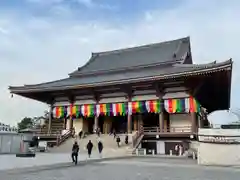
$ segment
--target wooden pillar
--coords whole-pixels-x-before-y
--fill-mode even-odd
[[[135,115],[134,117],[134,121],[133,124],[134,122],[133,126],[135,132],[136,131],[138,130],[138,116]]]
[[[161,98],[160,102],[160,106],[161,110],[160,108],[159,119],[159,124],[160,132],[163,132],[164,130],[164,102]]]
[[[70,130],[73,130],[73,118],[71,116],[69,120],[70,121],[69,126]]]
[[[140,127],[143,126],[142,114],[138,114],[137,123],[138,121],[137,125],[138,123],[138,130],[140,130]]]
[[[98,117],[96,115],[94,118],[94,131],[98,128],[99,124],[98,123]]]
[[[199,127],[199,128],[203,128],[204,126],[204,119],[203,118],[199,118],[199,123],[198,121]]]
[[[132,116],[133,115],[129,114],[127,116],[127,131],[129,134],[132,133]]]
[[[67,125],[67,118],[64,117],[64,120],[63,129],[66,129]]]
[[[159,126],[160,132],[163,132],[164,130],[164,112],[160,112],[159,115]]]
[[[197,122],[196,113],[195,112],[191,112],[191,118],[192,122],[191,129],[192,133],[196,133],[197,127]]]
[[[52,133],[51,132],[52,118],[52,112],[53,108],[51,104],[49,111],[49,115],[48,126],[48,134]]]

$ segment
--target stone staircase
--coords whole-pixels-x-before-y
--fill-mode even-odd
[[[86,146],[89,140],[91,140],[94,146],[93,149],[93,151],[97,151],[97,143],[99,139],[102,141],[104,147],[103,152],[103,157],[104,155],[111,156],[117,156],[128,155],[132,154],[133,149],[132,146],[131,138],[129,136],[129,141],[130,141],[128,145],[125,144],[125,134],[119,135],[121,139],[121,146],[118,148],[117,146],[116,139],[113,138],[113,136],[111,136],[103,134],[99,137],[101,138],[98,137],[94,134],[91,135],[89,135],[83,139],[75,138],[70,138],[60,145],[61,146],[55,147],[50,149],[51,152],[58,153],[67,153],[71,152],[71,149],[74,142],[77,141],[80,147],[80,153],[87,153]]]
[[[45,123],[45,124],[39,127],[37,132],[36,134],[39,138],[40,136],[40,140],[45,141],[47,141],[48,146],[53,147],[51,146],[56,146],[58,143],[58,137],[61,136],[61,132],[63,129],[64,125],[64,121],[61,119],[52,119],[51,124],[51,128],[50,133],[49,135],[48,129],[49,125],[47,120]],[[65,137],[66,139],[66,136]]]
[[[63,129],[64,123],[64,121],[60,119],[52,119],[51,125],[51,129],[50,133],[53,134],[59,134],[59,132]],[[42,126],[39,128],[39,132],[37,133],[42,134],[48,134],[48,125],[49,127],[48,122],[47,120],[46,123]]]

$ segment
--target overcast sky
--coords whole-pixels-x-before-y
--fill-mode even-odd
[[[234,108],[240,107],[240,97],[238,94],[240,90],[240,84],[235,81],[240,75],[238,69],[240,65],[240,25],[239,21],[240,13],[240,0],[168,0],[164,1],[156,0],[20,0],[2,0],[0,3],[0,100],[1,104],[0,111],[0,121],[10,124],[14,124],[26,116],[33,116],[42,115],[47,106],[34,100],[30,100],[16,96],[12,99],[8,91],[8,85],[18,85],[39,83],[47,81],[55,80],[66,77],[68,73],[87,62],[92,52],[102,51],[169,40],[187,36],[191,36],[191,43],[194,63],[202,63],[211,62],[215,60],[222,61],[232,58],[234,62],[231,105]]]

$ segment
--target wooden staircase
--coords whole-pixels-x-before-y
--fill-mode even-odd
[[[136,155],[136,150],[141,142],[144,136],[144,131],[142,125],[139,130],[134,133],[132,137],[132,148],[128,150],[128,154],[135,155]]]
[[[49,133],[48,129],[49,125],[49,121],[47,120],[43,126],[39,127],[39,129],[37,133],[37,136],[43,141],[47,141],[48,146],[52,147],[60,144],[70,137],[71,136],[71,132],[70,130],[65,132],[63,135],[62,130],[64,130],[64,120],[60,119],[52,119],[51,124],[51,128]]]

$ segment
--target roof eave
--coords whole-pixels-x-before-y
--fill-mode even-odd
[[[131,83],[142,81],[157,80],[172,79],[184,76],[190,76],[206,74],[214,72],[226,70],[231,70],[232,72],[232,62],[230,59],[230,63],[226,64],[221,65],[223,66],[204,69],[195,70],[186,72],[181,72],[172,74],[156,76],[146,77],[131,79],[120,80],[104,82],[88,84],[80,85],[76,85],[61,87],[60,86],[45,88],[35,88],[23,86],[19,87],[9,87],[10,92],[14,94],[24,93],[31,92],[53,91],[60,90],[74,89],[78,88],[79,89],[84,88],[101,86],[110,85],[120,84]]]

